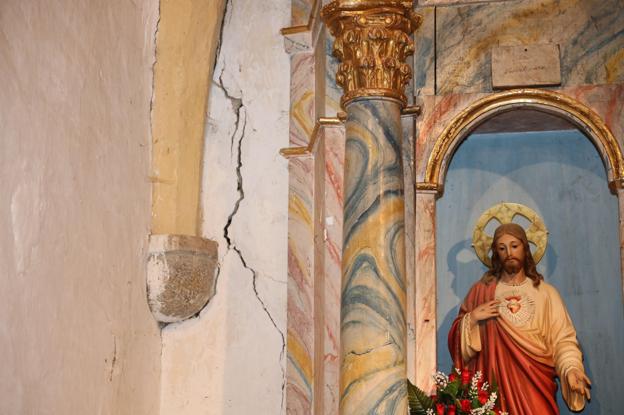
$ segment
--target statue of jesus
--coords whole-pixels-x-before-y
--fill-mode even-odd
[[[537,272],[524,228],[514,223],[502,224],[496,229],[491,247],[491,267],[469,291],[451,328],[449,335],[449,347],[455,366],[460,369],[479,370],[491,381],[495,380],[499,387],[499,406],[511,415],[541,415],[558,414],[555,377],[559,377],[564,399],[571,410],[579,411],[584,408],[586,399],[590,399],[590,381],[585,372],[575,329],[559,294],[553,286],[545,282],[542,275]]]

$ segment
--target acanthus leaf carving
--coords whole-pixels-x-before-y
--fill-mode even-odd
[[[414,45],[410,35],[420,24],[422,18],[414,12],[412,3],[404,1],[354,1],[346,2],[338,0],[325,6],[322,10],[321,15],[335,39],[333,53],[341,61],[336,76],[337,83],[345,90],[340,103],[343,107],[350,101],[356,98],[368,96],[383,96],[397,99],[405,106],[407,101],[404,91],[412,76],[411,67],[404,61],[414,53]]]

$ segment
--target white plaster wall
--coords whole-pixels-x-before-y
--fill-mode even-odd
[[[203,236],[219,242],[219,273],[215,296],[197,318],[181,323],[167,326],[163,331],[162,415],[231,414],[285,414],[284,400],[287,246],[287,163],[277,152],[288,144],[289,62],[279,30],[290,23],[290,2],[286,0],[264,2],[245,0],[230,0],[227,5],[221,46],[211,90],[204,159],[203,194]]]
[[[148,311],[145,298],[145,254],[150,215],[150,183],[147,176],[150,150],[150,100],[158,1],[2,0],[0,6],[0,368],[0,414],[13,415],[153,415],[159,412],[160,370],[160,337],[158,327]]]

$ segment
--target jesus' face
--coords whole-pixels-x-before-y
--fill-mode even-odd
[[[498,256],[502,262],[504,271],[508,274],[514,275],[520,271],[524,264],[525,260],[525,255],[524,246],[521,240],[509,234],[503,234],[496,242],[495,248],[497,251]]]

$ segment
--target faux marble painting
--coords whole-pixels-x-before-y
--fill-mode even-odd
[[[340,301],[341,279],[343,222],[343,202],[344,198],[343,181],[345,138],[343,128],[327,128],[324,132],[324,148],[318,151],[324,151],[325,172],[324,211],[324,277],[324,300],[323,304],[325,328],[323,335],[324,342],[323,359],[323,384],[322,397],[324,414],[338,414],[339,400],[338,392],[339,388],[340,318]]]
[[[415,37],[413,94],[423,111],[414,124],[407,118],[403,118],[403,157],[405,193],[406,278],[404,288],[405,351],[408,376],[425,388],[429,387],[436,360],[435,255],[435,194],[430,192],[413,193],[412,183],[423,181],[427,161],[436,139],[458,113],[491,91],[490,51],[493,46],[548,43],[560,43],[563,89],[556,89],[590,107],[603,119],[621,144],[624,137],[624,84],[623,43],[624,12],[618,1],[536,0],[499,1],[457,5],[435,0],[425,0],[416,10],[425,18]],[[341,128],[323,128],[322,137],[312,154],[290,161],[289,277],[286,412],[294,414],[337,414],[339,402],[340,349],[349,345],[340,345],[340,302],[343,231],[343,205],[352,206],[344,186],[345,131]],[[334,83],[338,62],[332,55],[333,38],[322,33],[316,46],[324,55],[298,51],[291,56],[291,146],[306,146],[317,116],[334,116],[341,109],[339,105],[342,90]],[[312,1],[301,1],[300,11],[312,6]],[[353,252],[346,250],[347,262],[352,263]],[[346,222],[347,230],[354,226],[353,220]],[[315,68],[322,68],[326,73],[315,73]],[[350,302],[348,293],[342,301]]]
[[[522,1],[470,4],[435,8],[435,25],[425,24],[416,35],[417,53],[415,71],[422,95],[432,93],[430,85],[435,84],[434,90],[437,95],[484,92],[491,92],[491,49],[496,46],[506,46],[551,43],[560,45],[562,87],[590,84],[610,84],[624,81],[624,9],[620,0],[522,0]],[[432,52],[435,56],[435,74],[431,70]],[[433,37],[435,46],[433,52],[427,47]],[[430,8],[424,8],[420,13],[426,14]]]
[[[314,240],[314,160],[310,157],[294,159],[289,160],[289,199],[288,240],[287,326],[286,405],[291,413],[311,414],[313,402],[314,372]]]
[[[406,346],[407,360],[407,374],[410,379],[415,379],[415,366],[410,362],[414,362],[416,350],[415,345],[415,305],[414,298],[415,294],[414,273],[414,259],[415,241],[415,207],[414,178],[414,141],[415,121],[413,116],[404,116],[401,120],[403,133],[402,138],[401,149],[404,184],[405,237],[406,277],[406,306],[407,342]]]
[[[295,54],[291,56],[291,94],[290,117],[290,146],[307,146],[315,123],[315,53],[306,52]]]
[[[313,5],[315,0],[292,0],[292,4],[291,8],[292,16],[291,26],[307,25]]]
[[[436,140],[443,131],[460,112],[488,94],[482,93],[480,94],[453,94],[442,96],[425,96],[421,98],[422,113],[417,122],[417,136],[415,161],[416,171],[416,182],[423,182],[427,163]],[[620,144],[621,148],[624,143],[624,85],[620,84],[612,85],[593,85],[565,88],[557,92],[570,96],[591,109],[602,118]]]
[[[318,204],[318,170],[311,154],[289,159],[289,209],[288,228],[287,337],[286,352],[287,356],[285,388],[287,413],[310,414],[314,412],[314,399],[316,363],[319,351],[316,342],[316,327],[315,314],[318,310],[315,289],[316,271],[318,256],[315,250],[316,222],[315,209]],[[307,51],[291,54],[291,65],[290,146],[306,147],[310,141],[316,118],[316,87],[315,66],[316,56],[314,52]],[[293,12],[296,6],[294,1]]]
[[[343,247],[343,268],[341,310],[341,370],[340,389],[342,414],[401,414],[407,411],[406,368],[406,288],[405,275],[403,178],[401,168],[400,138],[402,134],[399,107],[395,102],[386,100],[361,100],[350,104],[346,123],[344,224]]]
[[[338,112],[343,110],[340,107],[340,101],[342,94],[342,90],[336,83],[335,74],[337,73],[339,62],[337,58],[333,56],[333,39],[330,35],[326,34],[324,38],[326,60],[325,71],[325,88],[326,94],[325,98],[326,100],[325,111],[328,116],[333,116]]]
[[[415,210],[415,252],[413,257],[415,294],[414,299],[415,308],[414,337],[414,358],[411,362],[410,370],[415,371],[412,379],[420,388],[429,392],[433,386],[432,374],[436,371],[436,332],[437,328],[436,309],[436,278],[435,211],[435,200],[436,196],[433,191],[416,193]]]
[[[339,405],[340,295],[342,252],[344,140],[344,129],[340,127],[320,127],[318,140],[311,154],[291,158],[289,174],[290,191],[289,236],[288,327],[286,397],[286,412],[294,414],[337,414]],[[329,43],[322,32],[312,49],[316,52],[298,51],[291,56],[291,109],[290,140],[291,146],[308,147],[316,119],[320,116],[334,116],[339,110],[340,92],[332,75],[334,69],[315,75],[315,68],[335,68],[338,64],[335,58],[327,55]]]
[[[477,3],[498,2],[498,3],[506,1],[515,1],[513,0],[417,0],[418,6],[445,6],[462,4]]]
[[[423,17],[421,25],[414,35],[414,43],[415,51],[412,58],[413,62],[413,84],[416,95],[435,95],[435,36],[436,8],[432,7],[423,7],[417,9],[417,13]]]

